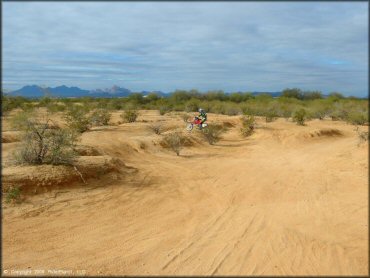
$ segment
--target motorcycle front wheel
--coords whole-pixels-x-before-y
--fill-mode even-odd
[[[192,123],[188,123],[186,127],[187,130],[190,131],[193,129],[193,124]]]

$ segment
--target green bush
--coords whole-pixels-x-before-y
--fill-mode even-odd
[[[239,105],[232,103],[228,103],[224,106],[223,113],[224,114],[231,116],[237,115],[241,113],[242,112],[240,107],[239,106]]]
[[[194,112],[198,111],[198,110],[200,107],[200,101],[196,99],[193,98],[191,99],[185,103],[185,111],[188,112]]]
[[[368,115],[368,113],[367,112],[357,111],[350,111],[347,115],[345,119],[348,123],[355,125],[363,125],[369,122]]]
[[[254,116],[250,115],[246,115],[241,118],[242,125],[241,132],[242,136],[247,137],[253,134],[255,127],[256,124]]]
[[[120,115],[123,120],[129,123],[131,123],[136,121],[138,116],[139,116],[139,112],[138,111],[133,109],[128,109],[130,110],[126,110]]]
[[[159,110],[160,115],[164,115],[170,111],[170,107],[168,106],[161,106],[160,105]]]
[[[78,131],[76,132],[82,133],[90,129],[90,120],[88,116],[87,115],[87,111],[86,107],[82,106],[73,105],[69,107],[67,108],[69,108],[64,118],[68,127],[73,130]]]
[[[43,121],[29,117],[24,119],[23,123],[18,122],[18,125],[24,134],[20,144],[20,148],[14,153],[14,159],[17,164],[51,164],[55,165],[60,164],[70,164],[75,156],[74,148],[77,140],[77,133],[70,129],[62,129],[57,126],[49,119]]]
[[[307,111],[304,109],[302,108],[297,110],[293,113],[292,118],[294,119],[292,120],[298,124],[296,125],[304,125],[305,123],[306,118],[307,120]]]
[[[28,104],[30,104],[30,101],[27,99],[26,98],[17,96],[18,97],[13,97],[5,96],[3,93],[2,96],[1,100],[2,112],[3,116],[12,110],[17,108],[21,108],[24,110],[28,110],[23,108],[27,108],[28,108]]]
[[[92,125],[97,126],[102,126],[109,125],[109,122],[111,117],[111,113],[108,111],[104,109],[98,109],[94,111],[93,112],[90,117],[90,121]]]
[[[276,120],[277,119],[279,115],[277,111],[277,108],[272,106],[268,106],[270,107],[267,107],[267,109],[264,113],[266,123],[267,122],[272,122]]]

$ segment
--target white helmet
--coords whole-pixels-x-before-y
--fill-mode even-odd
[[[199,108],[198,111],[200,113],[204,111],[202,108]]]

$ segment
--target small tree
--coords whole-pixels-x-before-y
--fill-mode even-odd
[[[307,113],[305,109],[302,108],[297,110],[293,113],[293,121],[297,123],[297,125],[302,125],[302,127],[305,123],[306,118],[307,120]]]
[[[14,153],[14,156],[16,163],[21,164],[71,164],[75,155],[74,149],[77,139],[77,135],[72,129],[62,129],[57,126],[49,119],[44,120],[44,121],[33,118],[26,118],[18,117],[17,126],[19,129],[24,131],[24,135],[22,139],[20,149]]]

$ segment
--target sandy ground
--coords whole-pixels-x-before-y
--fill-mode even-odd
[[[103,178],[92,181],[88,184],[28,197],[24,203],[16,205],[3,205],[2,263],[5,270],[71,270],[75,276],[82,273],[89,275],[368,275],[368,143],[360,143],[353,126],[340,122],[313,120],[302,127],[284,119],[265,124],[261,119],[255,134],[245,139],[240,136],[238,116],[209,115],[210,122],[228,121],[237,125],[224,134],[224,138],[213,146],[202,144],[184,148],[179,157],[155,143],[159,137],[146,128],[151,121],[161,121],[168,127],[178,127],[183,130],[184,124],[180,117],[160,116],[157,111],[143,111],[137,123],[98,128],[84,134],[81,143],[98,148],[103,154],[122,159],[126,165],[139,169],[130,176],[107,182]],[[15,143],[7,143],[2,146],[8,152]],[[119,121],[119,116],[115,113],[113,121]],[[201,136],[194,131],[192,136]]]

